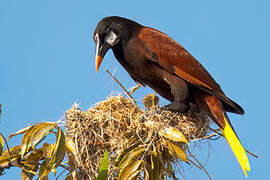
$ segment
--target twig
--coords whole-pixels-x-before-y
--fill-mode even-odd
[[[218,130],[213,129],[210,127],[208,128],[217,134],[224,137],[222,133],[218,132]]]
[[[6,138],[4,137],[2,133],[0,133],[0,134],[4,140],[7,147],[8,152],[10,157],[10,162],[12,160],[11,155],[10,149],[7,142]]]
[[[70,171],[70,167],[63,165],[69,162],[67,161],[62,163],[58,166],[61,167],[66,170],[69,171]]]
[[[191,142],[196,141],[203,140],[204,139],[208,139],[209,138],[217,135],[217,133],[213,134],[211,134],[207,136],[204,136],[204,137],[191,140],[190,139]]]
[[[247,153],[256,158],[258,158],[258,155],[256,155],[252,153],[246,149],[244,148]]]
[[[183,174],[179,168],[179,164],[180,163],[176,162],[176,167],[178,172],[182,178],[184,180],[186,180],[184,173],[184,172],[183,170]],[[175,173],[174,171],[172,175],[173,177],[173,179],[177,179],[179,178],[176,178]],[[190,165],[188,162],[189,161],[185,162],[188,163]]]
[[[113,76],[107,68],[105,70],[117,83],[127,94],[133,102],[135,106],[136,105],[138,107],[139,107],[136,102],[135,100],[127,90],[119,81],[116,77]]]
[[[199,167],[196,163],[189,159],[187,159],[187,162],[189,162],[194,165],[199,169],[201,169],[201,167]]]
[[[65,168],[56,178],[56,180],[58,180],[61,175],[67,170]]]
[[[202,164],[198,161],[200,160],[197,160],[197,159],[189,150],[188,148],[187,150],[192,158],[198,163],[201,168],[199,169],[203,169],[203,170],[206,174],[210,180],[212,180],[211,176],[209,174]]]

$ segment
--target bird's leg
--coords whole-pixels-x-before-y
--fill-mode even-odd
[[[172,111],[177,112],[183,113],[188,111],[190,107],[189,106],[188,100],[189,94],[189,90],[188,85],[185,81],[178,77],[172,77],[174,78],[170,78],[170,79],[168,82],[170,86],[172,95],[173,95],[174,99],[174,101],[170,104],[166,105],[165,108]]]

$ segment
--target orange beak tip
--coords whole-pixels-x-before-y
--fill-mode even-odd
[[[96,68],[96,72],[98,72],[98,70],[102,61],[102,57],[98,55],[97,54],[95,61]]]

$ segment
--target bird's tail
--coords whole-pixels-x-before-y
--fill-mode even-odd
[[[222,127],[221,130],[228,143],[229,144],[237,159],[246,177],[247,177],[247,171],[250,171],[250,167],[248,158],[244,148],[243,147],[240,142],[238,138],[230,124],[229,120],[225,114],[224,116],[225,126],[222,130]]]
[[[229,118],[228,118],[221,102],[216,96],[207,94],[208,93],[201,92],[196,99],[197,103],[199,103],[203,109],[207,112],[210,117],[220,128],[225,138],[230,146],[238,161],[246,177],[247,177],[247,171],[250,171],[250,167],[248,159],[245,150],[241,144],[230,122]]]

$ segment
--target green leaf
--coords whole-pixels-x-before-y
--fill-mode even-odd
[[[108,156],[108,152],[109,151],[105,150],[104,156],[100,165],[99,172],[97,178],[97,180],[107,180],[108,176],[109,160]]]
[[[172,127],[168,127],[161,129],[158,133],[159,135],[164,137],[170,140],[178,142],[182,142],[188,144],[188,142],[184,135],[178,130],[176,128]]]

